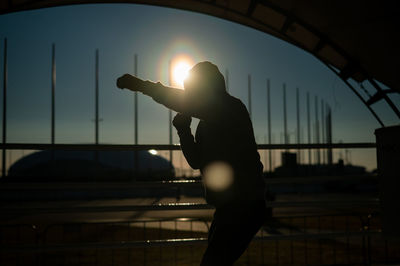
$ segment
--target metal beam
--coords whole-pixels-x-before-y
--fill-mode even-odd
[[[32,207],[34,206],[26,207],[0,207],[1,215],[20,214],[28,215],[31,214],[46,214],[75,213],[99,213],[126,212],[149,211],[162,211],[185,210],[212,210],[216,207],[208,204],[194,203],[168,203],[166,204],[144,205],[134,205],[90,206],[77,206],[67,207],[63,206],[45,207]],[[295,201],[266,201],[266,207],[278,208],[299,207],[309,207],[332,208],[346,207],[350,208],[361,207],[378,207],[380,202],[378,198],[371,198],[373,199],[331,200]]]
[[[107,250],[120,249],[154,247],[167,247],[188,246],[200,244],[207,244],[208,240],[207,238],[182,238],[180,239],[146,240],[142,241],[125,241],[103,242],[85,242],[65,244],[25,245],[1,245],[0,247],[3,252],[21,253],[30,252],[52,252],[59,251],[82,250],[98,250],[105,249]],[[278,235],[258,236],[254,237],[253,241],[261,242],[268,241],[286,241],[291,240],[291,241],[327,239],[347,238],[351,237],[357,239],[368,237],[382,237],[382,232],[380,231],[370,230],[366,231],[355,231],[314,233],[303,233],[283,235],[277,234]]]
[[[372,108],[370,107],[364,99],[356,90],[348,81],[347,79],[342,78],[339,74],[333,67],[326,63],[324,64],[333,72],[340,77],[343,81],[356,95],[364,104],[369,110],[378,122],[382,127],[385,127],[384,123],[382,121]]]
[[[399,110],[394,104],[384,91],[377,83],[374,79],[370,78],[368,78],[368,81],[374,86],[377,91],[383,93],[382,97],[392,109],[395,113],[400,120],[400,112]]]
[[[246,14],[249,17],[251,17],[252,13],[253,13],[255,8],[258,3],[258,0],[251,0],[248,7]]]
[[[99,145],[91,144],[47,144],[25,143],[7,143],[5,144],[0,144],[0,149],[13,150],[67,150],[108,151],[123,151],[148,150],[152,149],[157,150],[179,150],[181,149],[180,145],[156,144],[130,145],[132,144],[97,144]],[[276,149],[280,150],[287,149],[322,149],[320,148],[329,149],[372,148],[376,148],[376,143],[367,143],[336,143],[328,144],[330,143],[308,144],[304,143],[300,144],[258,144],[256,149]]]
[[[292,24],[293,24],[294,20],[291,16],[287,16],[285,21],[281,29],[280,28],[280,33],[285,34],[286,34],[286,33]]]
[[[5,182],[0,184],[0,190],[2,192],[19,190],[28,191],[47,190],[51,191],[60,190],[89,190],[87,191],[95,190],[127,190],[145,188],[161,188],[196,187],[203,186],[203,182],[196,179],[188,179],[186,180],[151,181],[119,182],[101,182],[97,183],[89,182]],[[270,185],[283,184],[319,184],[329,182],[342,182],[344,181],[361,182],[365,179],[378,181],[379,177],[378,175],[346,175],[344,176],[321,176],[291,177],[267,178],[264,180],[266,184]]]
[[[373,95],[366,101],[368,105],[371,105],[383,99],[384,98],[384,94],[395,93],[399,93],[395,90],[393,89],[390,89],[386,90],[378,91]]]

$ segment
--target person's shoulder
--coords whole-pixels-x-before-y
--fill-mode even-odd
[[[239,112],[243,112],[243,111],[247,112],[247,109],[244,103],[239,99],[231,95],[228,95],[228,100],[230,105],[230,109],[233,111]]]

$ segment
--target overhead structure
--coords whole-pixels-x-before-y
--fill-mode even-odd
[[[98,1],[88,0],[9,0],[0,2],[0,14],[32,9],[74,4],[97,3],[135,3],[162,6],[188,10],[211,15],[242,24],[272,35],[303,49],[317,57],[341,78],[356,94],[383,126],[383,123],[371,108],[371,105],[381,100],[385,101],[400,119],[400,112],[390,98],[388,93],[400,93],[400,76],[398,72],[400,68],[400,38],[398,38],[399,14],[396,1],[390,1],[354,0],[350,1],[340,0],[212,0],[186,0],[182,1],[166,0],[126,0],[122,1],[114,0],[102,0]],[[375,91],[371,94],[366,91],[363,86],[364,81],[369,81]],[[356,87],[349,82],[351,78],[360,84]],[[390,89],[383,89],[378,82],[385,85]]]

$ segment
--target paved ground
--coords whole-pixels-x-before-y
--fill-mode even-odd
[[[206,204],[204,198],[196,197],[182,197],[178,200],[172,197],[167,198],[139,198],[131,199],[72,201],[60,201],[10,202],[1,204],[2,217],[0,224],[44,223],[71,222],[115,222],[139,220],[153,220],[180,218],[199,218],[208,220],[212,219],[213,209],[186,210],[166,210],[116,211],[122,207],[164,204],[175,203],[191,203]],[[375,199],[374,195],[331,194],[304,195],[293,194],[289,195],[278,195],[275,202],[280,203],[290,202],[297,204],[304,202],[311,202],[314,204],[327,201],[347,201],[350,203],[358,201]],[[309,207],[305,206],[284,207],[274,208],[273,213],[274,217],[307,215],[318,214],[328,214],[340,211],[354,212],[361,211],[373,211],[374,208],[334,207],[322,206],[313,206]],[[90,208],[100,208],[107,207],[105,211],[91,212]],[[60,209],[67,209],[64,213],[57,211]],[[40,213],[34,213],[37,208],[41,209]],[[88,208],[88,211],[83,210],[77,211],[80,208]],[[47,213],[42,209],[51,210]]]

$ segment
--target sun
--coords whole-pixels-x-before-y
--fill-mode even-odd
[[[174,67],[172,75],[173,75],[174,83],[175,83],[181,87],[183,87],[183,83],[184,81],[187,77],[189,73],[189,71],[191,67],[187,62],[183,61],[180,62],[179,61],[175,67]]]
[[[184,81],[187,77],[191,68],[192,68],[193,64],[193,60],[187,56],[183,55],[182,55],[175,57],[171,62],[171,84],[172,86],[176,86],[180,88],[183,88]]]

